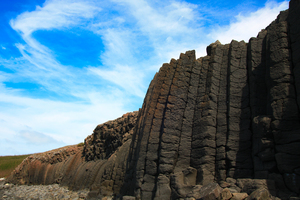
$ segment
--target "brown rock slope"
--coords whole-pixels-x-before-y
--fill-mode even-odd
[[[107,195],[113,194],[130,195],[142,199],[173,199],[193,197],[197,199],[203,198],[202,194],[211,192],[236,199],[250,195],[249,198],[270,192],[274,196],[284,198],[300,195],[300,124],[299,117],[300,95],[300,0],[290,0],[290,10],[284,11],[265,29],[260,32],[256,38],[251,38],[248,43],[233,41],[229,44],[222,45],[218,41],[207,47],[207,56],[197,59],[193,50],[180,55],[178,60],[172,59],[169,64],[164,64],[151,82],[142,107],[139,111],[99,126],[95,129],[94,133],[85,140],[84,150],[77,149],[69,153],[62,153],[60,162],[52,163],[52,157],[44,162],[40,158],[24,161],[11,176],[11,180],[23,183],[45,184],[59,182],[74,189],[89,188],[96,194]],[[215,182],[223,188],[229,188],[223,191]]]
[[[42,153],[33,155],[28,157],[19,165],[8,179],[9,182],[20,184],[47,184],[58,183],[69,186],[69,188],[75,190],[89,188],[93,191],[99,192],[103,195],[111,195],[120,189],[123,184],[124,174],[126,167],[126,161],[129,150],[133,128],[136,123],[138,112],[126,113],[121,117],[115,120],[107,122],[96,127],[93,134],[86,138],[84,147],[78,147],[77,145],[65,147]]]

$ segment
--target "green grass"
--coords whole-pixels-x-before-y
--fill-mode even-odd
[[[76,145],[79,147],[83,147],[84,145],[84,143],[82,142]]]
[[[29,156],[30,155],[21,155],[19,156],[0,156],[0,178],[3,177],[8,177],[11,173],[25,158]]]

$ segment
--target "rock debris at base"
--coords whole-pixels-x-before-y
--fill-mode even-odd
[[[47,200],[66,199],[71,199],[75,200],[86,199],[87,196],[89,191],[88,190],[72,191],[68,190],[67,187],[62,187],[57,184],[49,185],[22,185],[6,184],[0,186],[0,199],[6,200],[11,200],[32,199],[36,200],[43,199]]]
[[[97,199],[104,200],[137,200],[138,198],[131,196],[93,196],[89,190],[72,191],[68,189],[57,184],[47,185],[16,185],[8,183],[4,184],[4,181],[0,181],[0,199],[7,200],[21,200],[25,199],[36,200],[45,199],[49,200],[60,199],[64,200],[69,199],[75,200],[86,199],[93,200]],[[216,183],[211,183],[204,186],[197,186],[193,188],[193,195],[189,197],[183,198],[175,198],[178,200],[200,200],[198,199],[207,200],[252,200],[257,199],[276,200],[280,200],[280,199],[271,195],[267,188],[262,187],[256,188],[253,192],[249,193],[253,188],[244,189],[244,193],[239,187],[239,192],[237,192],[236,188],[232,187],[233,185],[228,183],[224,183],[220,185]],[[288,200],[299,200],[300,197],[294,197],[290,196]],[[249,183],[252,181],[245,180]],[[247,191],[249,195],[245,192]]]

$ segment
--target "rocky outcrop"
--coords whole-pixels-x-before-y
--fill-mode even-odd
[[[265,29],[260,32],[256,38],[251,38],[248,43],[235,41],[224,45],[217,41],[207,47],[207,56],[197,59],[194,51],[188,51],[177,60],[173,59],[162,66],[151,82],[140,111],[125,115],[121,118],[98,126],[92,135],[87,137],[83,150],[79,150],[56,163],[36,161],[27,162],[11,176],[11,180],[20,180],[24,183],[46,184],[57,181],[74,189],[90,188],[89,197],[103,196],[112,194],[146,200],[151,199],[213,199],[218,198],[245,199],[266,199],[278,197],[285,199],[300,196],[300,121],[299,117],[300,91],[300,1],[290,0],[290,10],[284,11]],[[22,175],[18,179],[18,173]]]
[[[60,183],[63,177],[60,171],[65,171],[63,166],[72,158],[81,152],[83,147],[75,145],[71,145],[73,146],[68,146],[50,151],[45,152],[31,155],[24,159],[20,165],[16,168],[8,179],[10,183],[19,184],[45,184]]]
[[[118,148],[118,147],[123,145],[127,140],[131,139],[136,123],[138,113],[136,110],[135,112],[127,113],[122,116],[122,117],[115,120],[109,121],[103,124],[98,125],[95,129],[93,134],[89,136],[85,139],[84,154],[86,161],[89,161],[97,159],[106,159],[110,157]]]
[[[99,125],[95,128],[94,133],[86,138],[84,147],[75,145],[62,148],[39,154],[35,154],[26,158],[13,172],[7,181],[16,184],[49,184],[58,183],[63,186],[67,186],[71,189],[75,190],[79,190],[87,188],[91,190],[89,196],[105,196],[114,194],[118,194],[122,186],[126,168],[126,161],[128,156],[133,130],[138,116],[138,112],[128,113],[117,119]]]

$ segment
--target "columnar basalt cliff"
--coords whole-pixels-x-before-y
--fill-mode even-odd
[[[153,80],[148,90],[133,139],[129,159],[128,173],[132,176],[128,179],[136,185],[131,192],[144,199],[180,198],[192,194],[192,186],[225,181],[229,178],[273,179],[282,193],[299,193],[300,185],[300,147],[299,96],[300,92],[298,83],[300,79],[298,70],[300,66],[299,1],[291,1],[292,10],[282,12],[276,20],[258,34],[257,38],[251,38],[248,44],[243,41],[239,42],[233,40],[230,44],[221,45],[218,41],[207,47],[207,56],[196,60],[194,51],[189,51],[181,55],[179,60],[173,60],[168,64],[164,64]]]
[[[73,155],[67,156],[58,163],[37,164],[27,160],[11,175],[11,180],[25,183],[48,184],[57,181],[74,189],[87,187],[91,189],[91,195],[109,195],[114,194],[135,196],[138,200],[156,199],[203,198],[202,194],[209,190],[223,195],[227,192],[234,194],[245,192],[249,194],[249,199],[265,192],[284,199],[300,195],[300,121],[299,117],[300,97],[300,0],[291,0],[289,10],[283,12],[265,29],[260,32],[256,38],[251,38],[248,43],[235,41],[224,45],[217,41],[207,47],[207,56],[195,59],[195,51],[188,51],[177,60],[172,59],[170,63],[163,65],[150,84],[142,107],[139,112],[132,113],[116,120],[97,127],[92,135],[86,139],[84,148]]]

